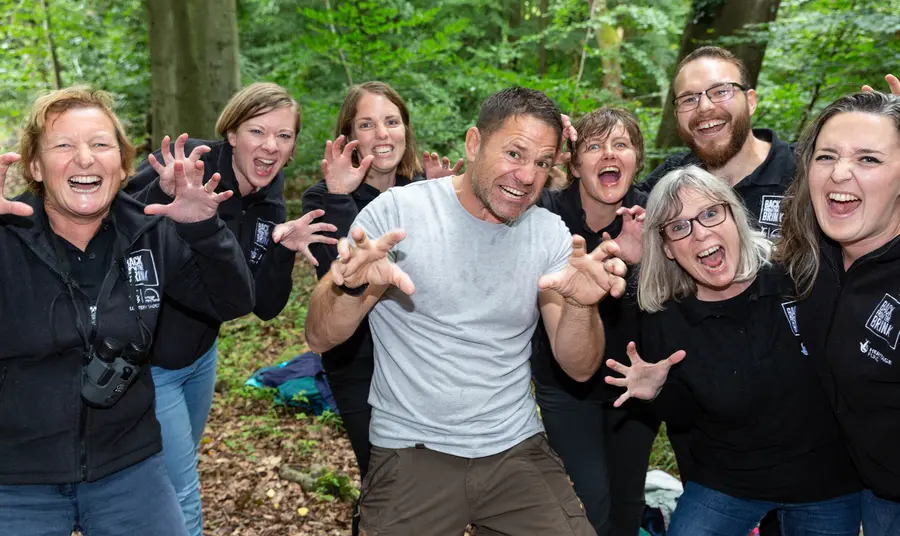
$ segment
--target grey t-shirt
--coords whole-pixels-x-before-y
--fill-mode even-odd
[[[387,190],[361,212],[352,227],[362,227],[372,240],[393,229],[403,229],[408,236],[390,252],[391,259],[410,276],[417,290],[409,297],[392,286],[368,315],[375,347],[375,367],[369,400],[373,409],[370,430],[371,443],[382,448],[405,448],[420,443],[433,450],[468,458],[489,456],[503,451],[542,430],[530,390],[530,342],[539,318],[537,279],[542,275],[563,269],[571,252],[571,236],[559,217],[542,208],[532,207],[511,225],[490,223],[477,219],[465,210],[453,188],[452,176]]]

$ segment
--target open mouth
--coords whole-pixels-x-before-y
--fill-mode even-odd
[[[706,136],[717,134],[725,128],[727,121],[720,119],[701,121],[695,128],[696,131],[701,134]]]
[[[254,170],[257,175],[261,177],[266,177],[270,175],[274,167],[276,161],[272,159],[255,158],[253,161],[254,165]]]
[[[837,216],[842,216],[849,215],[858,208],[862,200],[853,194],[832,192],[828,194],[827,199],[828,199],[827,203],[829,212]]]
[[[102,179],[98,176],[95,175],[91,176],[81,176],[69,177],[68,182],[69,186],[76,192],[80,194],[89,194],[98,191],[102,183]]]
[[[598,177],[601,186],[608,187],[614,186],[618,183],[621,176],[621,172],[619,168],[615,166],[607,166],[600,170]]]
[[[381,157],[390,155],[394,152],[394,147],[390,145],[381,145],[373,147],[372,152],[376,157]]]
[[[506,197],[515,200],[520,200],[526,196],[526,192],[509,187],[501,185],[499,188]]]
[[[707,270],[711,272],[720,272],[724,269],[726,262],[725,250],[721,246],[717,245],[709,248],[697,254],[698,262]]]

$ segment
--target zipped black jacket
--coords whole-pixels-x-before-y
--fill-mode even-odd
[[[822,242],[820,267],[812,294],[798,304],[798,322],[801,338],[817,366],[823,384],[850,446],[850,452],[865,484],[878,496],[891,501],[900,503],[900,353],[900,236],[885,245],[858,259],[845,272],[839,246],[824,238]]]
[[[43,201],[32,194],[24,194],[17,199],[31,205],[36,213],[31,217],[0,216],[0,428],[0,484],[58,484],[97,480],[143,460],[161,450],[161,436],[154,412],[154,388],[148,364],[141,366],[140,375],[116,405],[106,410],[87,407],[81,397],[82,371],[85,359],[84,334],[93,342],[112,337],[120,341],[142,341],[141,329],[136,314],[150,332],[156,327],[162,295],[170,296],[215,318],[232,318],[248,313],[254,305],[249,271],[235,240],[218,217],[191,224],[177,224],[167,218],[144,215],[142,205],[120,191],[112,203],[109,222],[115,233],[113,256],[95,304],[74,281],[69,289],[54,248],[52,232],[45,225]]]
[[[292,288],[291,275],[296,253],[272,241],[271,236],[275,226],[285,221],[287,213],[284,197],[284,176],[281,170],[268,186],[245,197],[241,196],[232,163],[232,146],[226,141],[211,141],[188,139],[184,153],[189,154],[196,146],[207,145],[212,149],[201,158],[205,162],[204,183],[216,172],[220,173],[221,180],[216,192],[232,190],[234,195],[219,206],[218,215],[237,239],[252,273],[255,287],[256,304],[253,311],[261,320],[270,320],[279,314],[286,304]],[[221,321],[186,307],[171,299],[165,299],[163,305],[151,364],[169,369],[179,369],[191,364],[208,350],[218,335]],[[166,204],[173,200],[159,188],[158,175],[146,160],[138,168],[136,175],[129,180],[126,191],[145,204],[157,203]],[[153,154],[161,161],[161,150]]]

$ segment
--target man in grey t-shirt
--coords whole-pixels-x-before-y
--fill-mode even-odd
[[[482,534],[545,535],[594,535],[560,462],[546,443],[530,391],[530,340],[539,318],[543,318],[556,359],[567,373],[580,381],[591,377],[601,362],[605,335],[595,305],[608,293],[619,294],[624,290],[624,263],[612,257],[616,244],[608,242],[587,254],[582,237],[571,237],[560,218],[534,205],[561,148],[562,123],[558,108],[540,92],[516,87],[494,95],[484,102],[477,124],[466,135],[467,173],[387,191],[360,212],[351,232],[354,247],[345,239],[338,244],[340,256],[313,293],[306,325],[309,347],[320,353],[346,340],[368,312],[375,348],[375,368],[370,395],[372,458],[360,497],[361,526],[365,534],[459,536],[470,522]],[[349,161],[333,166],[332,172],[354,173]]]

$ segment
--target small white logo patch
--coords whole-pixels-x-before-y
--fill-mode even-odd
[[[873,311],[866,324],[867,329],[875,335],[888,343],[892,350],[896,350],[900,333],[897,329],[898,309],[900,309],[900,301],[888,294],[885,295]]]
[[[775,238],[780,236],[780,228],[782,219],[781,204],[783,196],[769,195],[763,195],[761,201],[759,220],[759,224],[762,231],[764,231],[769,238]]]
[[[134,293],[134,300],[137,305],[138,310],[155,309],[160,307],[159,279],[152,250],[147,249],[133,251],[126,259],[127,275]]]
[[[786,317],[789,325],[792,331],[795,336],[799,336],[799,329],[797,321],[797,315],[796,311],[797,303],[795,300],[790,302],[786,302],[782,304],[782,307]]]

